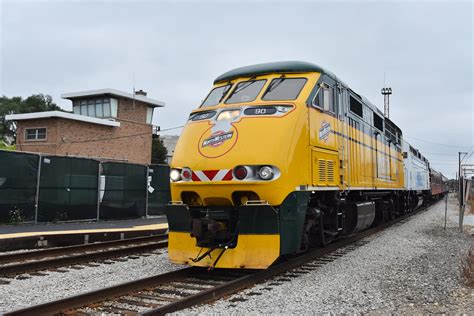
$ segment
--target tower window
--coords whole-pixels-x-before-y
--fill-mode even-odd
[[[46,140],[47,129],[45,128],[29,128],[25,130],[25,140]]]
[[[83,115],[93,117],[102,118],[117,117],[117,100],[112,98],[90,98],[92,99],[75,100],[73,104],[73,110],[75,114]]]

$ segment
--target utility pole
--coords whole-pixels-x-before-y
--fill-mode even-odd
[[[384,113],[385,117],[389,118],[389,97],[392,93],[392,91],[391,87],[385,87],[381,89],[381,92],[384,97]]]
[[[459,193],[458,191],[459,203],[459,227],[461,234],[463,230],[464,205],[464,200],[463,181],[463,177],[461,171],[461,163],[464,158],[468,153],[466,152],[458,152],[458,187]],[[461,155],[464,155],[462,159]]]

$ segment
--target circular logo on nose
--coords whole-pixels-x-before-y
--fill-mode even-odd
[[[223,128],[216,125],[208,129],[202,134],[198,143],[198,150],[203,157],[212,158],[216,158],[221,156],[225,154],[231,150],[234,146],[237,140],[238,136],[238,132],[235,126],[229,124]]]

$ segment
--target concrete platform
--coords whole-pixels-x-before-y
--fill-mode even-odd
[[[21,249],[27,249],[43,247],[62,246],[129,238],[160,234],[167,232],[168,227],[165,215],[146,219],[119,220],[113,221],[93,222],[41,224],[4,225],[0,226],[0,251],[7,251]]]

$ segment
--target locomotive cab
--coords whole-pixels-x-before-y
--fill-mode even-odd
[[[175,149],[170,175],[173,202],[168,206],[167,215],[170,229],[169,242],[169,255],[173,262],[202,266],[261,268],[269,267],[283,252],[293,252],[300,240],[289,235],[283,241],[281,225],[295,225],[296,212],[306,212],[306,204],[303,210],[294,207],[306,193],[290,194],[301,181],[302,168],[308,175],[307,110],[306,101],[321,74],[314,72],[288,69],[280,72],[254,69],[232,71],[217,78],[212,89],[199,108],[192,112]],[[283,215],[279,209],[289,209]]]

